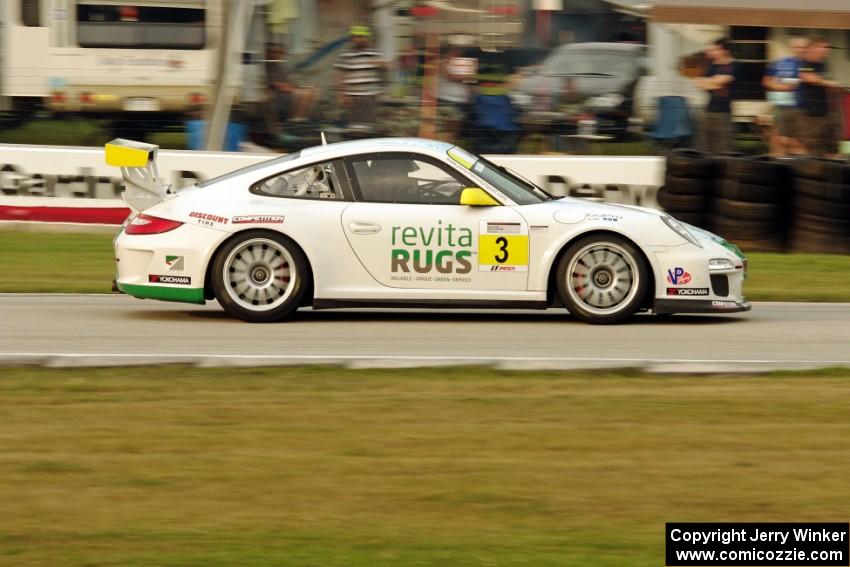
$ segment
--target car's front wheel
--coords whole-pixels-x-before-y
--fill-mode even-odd
[[[212,268],[212,284],[216,299],[227,312],[240,319],[250,322],[268,322],[279,321],[294,312],[301,304],[309,288],[311,274],[304,254],[293,241],[283,235],[266,231],[248,231],[234,237],[220,249],[214,260]]]
[[[575,242],[566,250],[557,267],[557,284],[560,297],[569,312],[576,318],[595,324],[619,323],[629,318],[640,308],[649,280],[649,275],[645,260],[638,249],[629,241],[618,235],[589,235]]]

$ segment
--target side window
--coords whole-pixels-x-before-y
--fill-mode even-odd
[[[335,165],[331,163],[320,163],[289,171],[266,179],[255,184],[251,189],[252,193],[267,196],[289,198],[318,199],[330,199],[343,200],[343,196]]]
[[[352,170],[357,182],[362,200],[368,202],[422,204],[459,204],[461,190],[468,184],[462,177],[434,161],[407,155],[366,156],[352,159]]]

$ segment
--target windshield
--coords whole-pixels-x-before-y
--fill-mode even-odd
[[[628,53],[584,50],[568,50],[557,54],[543,63],[544,74],[551,75],[580,75],[603,76],[614,76],[621,77],[635,74],[637,58]]]
[[[535,204],[553,198],[542,189],[502,166],[497,165],[482,157],[476,156],[456,146],[449,150],[449,156],[458,163],[470,170],[520,205]]]

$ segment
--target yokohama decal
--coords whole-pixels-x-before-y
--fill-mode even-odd
[[[709,295],[709,288],[667,288],[667,296],[705,296]]]
[[[191,285],[191,277],[187,276],[167,275],[149,275],[149,283],[184,285]]]

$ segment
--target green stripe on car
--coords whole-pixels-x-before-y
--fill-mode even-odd
[[[126,294],[137,298],[201,304],[205,304],[204,292],[204,288],[180,288],[161,286],[126,284],[118,282],[117,286],[119,290]]]

